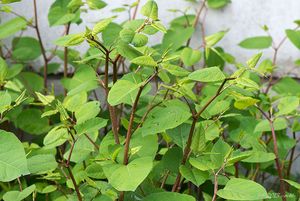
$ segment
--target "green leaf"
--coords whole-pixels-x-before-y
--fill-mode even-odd
[[[292,186],[299,190],[300,190],[300,184],[294,181],[285,179],[283,180],[285,181]]]
[[[186,104],[178,100],[172,100],[165,102],[164,107],[156,107],[149,113],[148,117],[145,121],[140,131],[142,132],[144,136],[149,135],[157,134],[158,133],[163,132],[166,130],[174,128],[180,125],[188,120],[191,116],[189,109]],[[170,121],[170,117],[172,117],[172,121]]]
[[[12,191],[6,192],[3,196],[3,200],[6,201],[21,201],[28,197],[29,195],[33,193],[36,188],[36,187],[34,184],[24,189],[20,192],[21,191]]]
[[[148,42],[148,37],[146,35],[138,33],[136,33],[133,38],[131,43],[136,47],[140,47],[145,46]]]
[[[43,144],[48,148],[53,148],[62,145],[68,138],[69,140],[68,131],[66,128],[54,127],[54,128],[50,130],[46,136],[44,137]]]
[[[217,191],[217,195],[221,197],[222,198],[229,200],[258,200],[265,199],[269,198],[269,197],[264,187],[257,183],[253,181],[244,179],[237,178],[233,178],[228,181],[224,189],[221,189]]]
[[[191,168],[185,165],[186,166],[181,165],[180,168],[180,172],[185,179],[189,181],[190,181],[197,186],[199,186],[205,182],[208,178],[209,177],[208,172],[199,170],[194,168]]]
[[[0,91],[0,101],[1,99],[0,106],[0,114],[2,114],[7,110],[9,109],[11,105],[11,100],[12,102],[10,94],[6,91]]]
[[[75,130],[77,131],[77,135],[86,134],[84,133],[89,133],[97,131],[101,128],[105,127],[107,124],[108,119],[103,119],[98,117],[94,117],[96,118],[90,119],[85,121],[80,124],[75,125]]]
[[[20,2],[22,0],[2,0],[1,3],[4,4],[8,4],[16,2]]]
[[[30,173],[33,174],[43,174],[55,170],[57,166],[58,165],[54,156],[55,155],[47,154],[38,154],[40,155],[35,155],[27,159],[28,167]]]
[[[36,59],[41,55],[41,50],[39,42],[35,38],[29,37],[17,37],[19,38],[14,38],[13,43],[13,50],[12,55],[14,59],[21,61],[28,61]]]
[[[35,93],[37,96],[40,102],[44,105],[48,105],[56,98],[52,95],[44,95],[38,92],[35,92]]]
[[[5,60],[0,57],[0,83],[2,83],[5,79],[8,73],[8,68]]]
[[[18,128],[22,129],[24,131],[34,135],[39,135],[44,133],[48,131],[49,127],[49,123],[47,118],[41,118],[42,113],[39,109],[35,109],[31,108],[33,109],[25,109],[18,115],[16,123]]]
[[[272,44],[272,38],[269,36],[257,36],[255,37],[251,37],[244,40],[239,43],[239,46],[243,47],[241,48],[252,49],[262,49],[269,48]]]
[[[117,105],[124,102],[128,97],[128,96],[133,98],[134,100],[137,92],[137,90],[140,86],[140,85],[127,80],[118,80],[113,86],[110,91],[108,95],[108,103],[113,106]]]
[[[255,67],[260,59],[262,55],[262,53],[259,53],[255,55],[247,61],[247,63],[248,67],[252,69],[255,68]]]
[[[279,100],[278,109],[279,110],[277,114],[275,115],[277,116],[289,114],[296,110],[298,108],[299,104],[299,98],[295,96],[286,96],[288,97],[284,97]]]
[[[8,182],[13,180],[21,176],[21,175],[25,175],[28,174],[27,162],[24,149],[22,144],[19,140],[13,133],[7,132],[3,130],[0,130],[0,148],[1,146],[0,153],[1,157],[0,158],[0,181],[3,182]]]
[[[134,31],[130,29],[122,29],[124,30],[120,31],[120,37],[123,41],[127,43],[131,43],[135,35],[135,31]]]
[[[96,34],[100,33],[105,30],[106,27],[112,22],[113,18],[109,18],[102,20],[95,25],[92,30],[92,35],[98,35]]]
[[[260,101],[257,99],[255,99],[251,97],[239,97],[234,103],[235,108],[240,109],[238,110],[243,110],[249,107],[254,105],[258,102]]]
[[[219,139],[214,145],[211,151],[213,153],[210,156],[211,160],[215,165],[217,167],[221,167],[225,160],[225,159],[227,160],[229,155],[232,150],[230,146],[225,142],[221,139]]]
[[[150,157],[144,157],[142,158],[138,158],[134,160],[127,165],[114,165],[110,164],[103,167],[104,172],[107,177],[110,184],[119,191],[135,191],[137,187],[141,184],[148,175],[150,172],[152,168],[152,158]],[[110,171],[114,168],[113,172]],[[122,178],[121,180],[119,179]]]
[[[131,60],[136,58],[142,56],[142,53],[138,51],[138,50],[133,47],[129,45],[124,42],[119,42],[117,46],[117,50],[119,54],[128,59]]]
[[[75,46],[81,44],[84,40],[84,35],[83,33],[79,33],[77,34],[69,34],[61,37],[55,40],[54,43],[55,44],[59,46],[62,46],[66,47],[71,46]]]
[[[67,24],[67,23],[72,21],[73,20],[77,17],[76,14],[72,13],[69,12],[69,8],[67,7],[70,1],[71,0],[56,0],[51,6],[49,11],[48,13],[48,17],[49,25],[51,26],[55,26]]]
[[[300,31],[299,31],[288,29],[287,31],[286,29],[286,34],[290,41],[299,49],[300,49]]]
[[[156,193],[153,193],[145,197],[142,201],[195,201],[197,200],[193,197],[189,195],[183,194],[172,192],[160,192]]]
[[[276,157],[274,153],[269,153],[264,151],[260,151],[255,150],[251,151],[250,150],[251,155],[247,158],[243,160],[243,162],[252,163],[263,163],[271,161],[275,161],[274,160]]]
[[[271,128],[269,123],[268,120],[264,119],[265,120],[261,120],[256,126],[254,132],[262,132],[271,131]],[[274,122],[273,121],[274,127],[275,132],[277,130],[282,130],[286,128],[287,128],[287,123],[285,119],[283,118],[276,118]]]
[[[178,49],[190,38],[191,38],[194,32],[194,28],[190,27],[185,27],[187,28],[173,29],[169,29],[166,34],[165,33],[163,38],[162,45],[162,50],[169,50],[174,51]]]
[[[183,149],[186,145],[187,140],[188,138],[190,126],[189,124],[185,124],[186,123],[179,125],[179,126],[172,129],[166,131],[173,140],[175,144],[176,144]]]
[[[102,9],[103,8],[107,5],[104,1],[100,0],[88,0],[86,1],[90,9],[94,10],[98,9]]]
[[[158,65],[156,61],[150,56],[142,56],[135,58],[131,60],[131,62],[137,65],[142,66],[156,67]]]
[[[158,18],[158,6],[156,2],[152,0],[148,0],[148,1],[142,8],[140,12],[141,12],[141,14],[147,17],[152,19],[153,20],[157,20]]]
[[[7,70],[7,74],[6,79],[10,79],[13,78],[19,74],[23,69],[23,65],[21,64],[14,64],[10,66]],[[0,64],[1,66],[1,62],[0,60]],[[1,75],[1,71],[0,69],[0,73]],[[1,77],[0,79],[1,81]]]
[[[0,27],[0,39],[3,39],[8,37],[12,35],[25,28],[26,28],[27,24],[26,20],[21,17],[16,17],[6,22],[1,24]]]
[[[221,71],[219,67],[208,67],[210,68],[206,68],[198,70],[195,71],[188,76],[188,78],[195,81],[204,82],[215,82],[222,81],[226,78],[222,71]]]
[[[77,124],[80,124],[86,121],[87,120],[91,119],[97,116],[100,111],[100,105],[99,101],[91,101],[89,102],[79,106],[75,111],[75,115],[77,122]]]
[[[35,73],[29,72],[22,72],[16,77],[19,78],[22,83],[28,91],[31,91],[40,92],[44,89],[43,78],[39,75]]]
[[[206,47],[208,48],[212,47],[220,41],[225,35],[228,31],[221,31],[216,33],[205,37]]]
[[[209,7],[212,8],[217,9],[221,8],[225,6],[232,1],[228,0],[208,0],[207,2]]]
[[[163,69],[167,71],[171,74],[177,76],[186,76],[190,74],[190,72],[183,68],[179,66],[167,63],[163,63],[162,66]]]
[[[186,66],[191,66],[195,64],[200,61],[201,57],[201,52],[198,50],[194,50],[191,48],[188,47],[184,48],[181,54],[181,58],[183,62]]]
[[[193,153],[197,154],[201,152],[205,147],[206,146],[205,131],[202,125],[200,124],[198,128],[196,130],[193,136],[192,140],[191,149],[193,152]]]

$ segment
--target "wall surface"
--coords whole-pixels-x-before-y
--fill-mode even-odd
[[[260,27],[264,25],[268,26],[276,44],[278,44],[285,36],[285,29],[291,28],[295,28],[293,21],[300,18],[300,11],[299,13],[300,4],[300,0],[250,0],[232,0],[232,3],[223,9],[219,10],[214,10],[210,9],[207,14],[205,27],[207,35],[221,30],[230,29],[227,35],[221,42],[226,51],[234,55],[238,61],[243,62],[258,50],[247,50],[242,48],[237,45],[239,42],[247,37],[262,35],[267,35]],[[38,9],[39,21],[42,36],[47,49],[53,48],[52,41],[61,35],[64,31],[64,27],[59,27],[49,28],[47,17],[47,13],[54,0],[38,0]],[[71,26],[71,33],[81,32],[86,25],[92,27],[94,23],[101,19],[112,15],[109,10],[118,7],[122,4],[134,2],[136,0],[107,0],[108,6],[104,9],[100,11],[92,11],[82,14],[83,23],[79,26],[75,25]],[[294,60],[300,58],[300,51],[293,46],[289,41],[286,41],[279,52],[278,59],[278,63],[280,70],[280,74],[291,72],[293,76],[297,73],[296,75],[300,75],[300,71],[294,67]],[[189,7],[192,13],[197,9],[198,5],[193,3],[182,0],[157,0],[160,7],[160,18],[166,24],[178,14],[166,11],[169,9],[184,9]],[[32,8],[32,0],[23,0],[22,2],[13,4],[14,10],[24,15],[29,18],[33,17]],[[201,35],[199,27],[192,41],[194,47],[199,47],[201,43]],[[263,51],[265,57],[272,57],[273,51],[271,48]],[[127,19],[129,14],[123,12],[117,20],[120,21]],[[5,21],[13,16],[3,13],[0,20]],[[161,40],[160,36],[158,35],[151,38],[152,43]],[[35,35],[34,31],[29,29],[23,35]],[[143,4],[147,0],[141,0]],[[83,51],[87,47],[82,47]]]

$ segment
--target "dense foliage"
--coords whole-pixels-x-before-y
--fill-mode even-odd
[[[22,4],[21,0],[2,0],[1,12],[12,17],[0,25],[1,54],[0,65],[0,197],[5,201],[36,200],[67,201],[75,200],[98,201],[141,201],[250,200],[299,200],[299,175],[292,174],[291,169],[296,158],[295,149],[298,142],[297,133],[300,129],[299,118],[299,106],[300,84],[288,75],[277,78],[277,53],[284,42],[291,42],[299,52],[300,42],[299,21],[295,21],[295,29],[286,29],[286,37],[276,42],[269,33],[267,26],[262,27],[266,32],[265,36],[253,36],[238,43],[242,48],[262,50],[271,47],[274,51],[273,58],[261,59],[263,52],[258,52],[242,64],[218,44],[229,30],[222,30],[211,35],[205,35],[205,20],[207,9],[219,9],[227,5],[230,0],[189,1],[197,9],[172,10],[179,15],[167,25],[161,22],[157,3],[153,0],[124,5],[111,11],[113,17],[103,18],[92,27],[88,27],[80,33],[69,34],[70,27],[81,23],[81,13],[104,8],[108,4],[101,0],[54,0],[48,14],[49,27],[65,26],[65,33],[53,43],[53,48],[47,49],[40,31],[37,1],[33,0],[32,19],[28,19],[13,10],[10,4]],[[129,12],[129,19],[121,23],[116,23],[118,12]],[[55,74],[60,76],[61,91],[51,81]],[[154,45],[147,40],[157,34],[162,40]],[[34,29],[36,37],[26,35],[26,29]],[[42,58],[43,66],[37,69],[35,61]],[[90,45],[86,53],[79,50],[85,45]],[[201,34],[192,38],[196,29],[201,30]],[[229,74],[228,66],[236,70]]]

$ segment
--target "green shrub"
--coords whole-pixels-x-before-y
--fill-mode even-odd
[[[157,2],[149,0],[142,6],[140,1],[113,9],[112,17],[105,18],[79,33],[69,34],[70,27],[81,22],[81,13],[87,10],[99,10],[108,5],[102,0],[55,0],[48,13],[49,26],[65,26],[65,35],[54,41],[53,49],[47,49],[40,31],[38,9],[34,0],[33,19],[28,19],[13,11],[9,4],[22,0],[2,0],[1,11],[16,16],[0,25],[1,54],[0,65],[0,183],[1,187],[0,198],[6,201],[33,200],[54,200],[143,201],[247,200],[298,200],[300,186],[295,175],[291,175],[297,141],[297,133],[300,129],[299,122],[299,107],[300,83],[288,76],[276,77],[277,55],[286,38],[277,44],[269,34],[265,25],[266,35],[247,38],[238,44],[245,49],[261,49],[272,48],[274,52],[273,58],[261,59],[262,53],[258,53],[243,63],[238,62],[218,44],[229,30],[222,30],[211,35],[205,35],[205,12],[209,9],[219,9],[229,4],[228,0],[193,1],[199,5],[195,14],[188,10],[170,10],[181,14],[167,25],[161,23]],[[286,37],[300,50],[299,21],[295,21],[298,28],[286,30]],[[129,12],[129,19],[121,23],[116,23],[117,12]],[[58,73],[63,90],[59,91],[51,82],[53,75]],[[35,71],[34,61],[41,57],[43,61],[42,71]],[[35,38],[20,34],[26,29],[32,29],[37,33]],[[160,35],[161,41],[154,45],[148,42],[153,35]],[[201,36],[191,40],[198,25],[202,28]],[[223,69],[229,65],[236,68],[231,74]],[[85,45],[90,46],[84,54],[79,50]],[[137,12],[141,14],[142,18],[136,19]],[[8,39],[12,45],[5,45]]]

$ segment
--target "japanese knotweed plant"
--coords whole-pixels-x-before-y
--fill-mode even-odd
[[[237,200],[299,200],[299,175],[292,174],[292,166],[296,158],[297,133],[300,129],[299,118],[299,104],[300,84],[288,74],[278,78],[277,65],[277,56],[280,48],[287,38],[300,50],[299,20],[296,28],[286,30],[286,37],[277,43],[269,33],[267,26],[263,27],[267,36],[257,36],[245,39],[238,45],[247,49],[274,49],[274,56],[261,61],[262,52],[241,63],[219,46],[219,42],[229,30],[225,30],[209,35],[205,35],[205,18],[209,8],[216,9],[226,6],[229,0],[216,0],[192,1],[198,8],[194,15],[188,10],[169,10],[180,15],[167,25],[161,22],[157,4],[154,0],[139,1],[113,9],[114,13],[129,12],[129,19],[117,24],[117,15],[103,19],[79,33],[69,34],[71,26],[82,23],[81,13],[90,10],[99,10],[107,6],[103,0],[54,0],[48,13],[49,26],[60,26],[65,28],[61,37],[54,41],[53,49],[47,49],[40,30],[37,1],[33,0],[33,19],[28,19],[8,5],[22,0],[2,0],[1,12],[15,16],[0,25],[1,55],[0,66],[0,197],[5,201],[37,200],[73,201],[154,201]],[[48,79],[61,74],[62,91]],[[42,56],[43,65],[40,72],[36,71],[35,61]],[[25,36],[25,29],[34,29],[37,38]],[[154,36],[162,39],[154,44],[147,41]],[[199,25],[202,34],[191,39]],[[231,74],[223,68],[228,65],[235,69]],[[83,54],[80,50],[85,44],[90,48]]]

